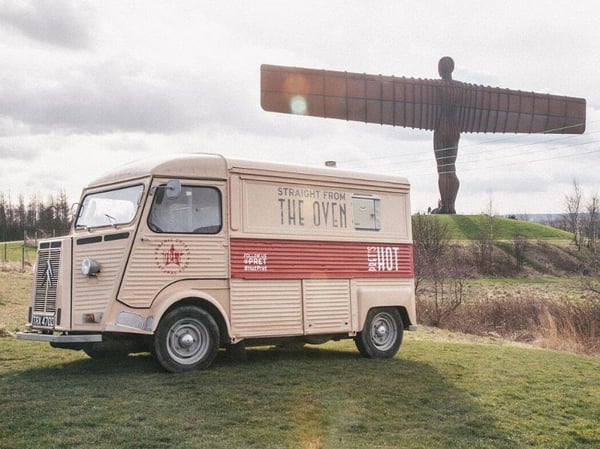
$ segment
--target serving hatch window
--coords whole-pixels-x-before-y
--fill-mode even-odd
[[[159,233],[178,233],[215,234],[221,231],[222,225],[222,218],[221,195],[219,190],[213,187],[197,186],[181,186],[181,192],[175,197],[170,197],[166,192],[166,186],[160,186],[156,189],[148,220],[148,227],[153,231]]]
[[[381,228],[381,219],[380,198],[370,195],[362,195],[356,194],[352,196],[353,206],[354,227],[358,230],[366,230],[379,231]]]
[[[142,194],[144,189],[143,185],[135,185],[127,187],[88,194],[84,198],[79,210],[75,226],[77,228],[88,228],[106,226],[115,226],[130,223],[134,218],[137,212]]]

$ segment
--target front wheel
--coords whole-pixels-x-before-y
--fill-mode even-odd
[[[210,314],[204,310],[190,305],[176,308],[167,313],[161,320],[154,337],[153,348],[153,353],[158,361],[168,372],[179,372],[206,368],[212,363],[218,352],[220,339],[218,326]]]
[[[359,351],[364,357],[375,358],[391,358],[397,353],[401,345],[403,336],[403,323],[400,314],[397,309],[391,308],[376,308],[370,310],[367,315],[363,331],[356,335],[355,339],[355,343]]]

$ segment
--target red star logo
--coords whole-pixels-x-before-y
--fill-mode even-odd
[[[163,273],[170,274],[177,274],[183,272],[188,268],[190,261],[190,251],[185,242],[179,239],[166,239],[156,246],[154,253],[155,262],[157,266]]]
[[[164,266],[167,266],[173,264],[179,266],[181,265],[181,258],[182,254],[181,252],[176,250],[173,244],[171,244],[169,251],[163,252],[164,262]]]

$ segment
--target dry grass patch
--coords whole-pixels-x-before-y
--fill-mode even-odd
[[[470,281],[467,286],[464,303],[457,309],[445,315],[444,321],[440,323],[440,327],[455,331],[485,336],[496,336],[519,342],[531,343],[545,348],[589,354],[600,354],[600,298],[593,292],[585,290],[580,280],[550,280]],[[418,306],[418,314],[420,322],[427,324],[438,316],[432,309],[432,302],[425,289],[419,297]]]
[[[32,282],[32,275],[29,273],[23,273],[16,269],[6,270],[7,271],[0,270],[0,338],[11,337],[18,330],[23,330],[27,317],[27,310]]]

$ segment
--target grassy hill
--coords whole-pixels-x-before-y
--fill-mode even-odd
[[[513,240],[515,236],[522,236],[534,240],[563,241],[570,241],[573,237],[572,233],[564,231],[548,226],[535,223],[497,217],[493,217],[494,233],[494,240]],[[452,240],[476,240],[481,237],[486,226],[489,226],[490,217],[483,215],[435,215],[436,219],[446,224]]]
[[[578,276],[591,274],[589,267],[593,265],[593,253],[585,248],[579,250],[574,244],[573,234],[559,229],[537,223],[484,215],[428,215],[427,219],[435,220],[447,227],[447,238],[453,246],[461,252],[461,266],[473,277],[488,276],[495,277],[534,276]],[[482,262],[481,245],[487,240],[491,220],[493,224],[493,248],[489,253],[493,260],[487,261],[485,270],[480,270]],[[522,267],[517,267],[517,248],[515,237],[520,237],[519,248]],[[413,224],[417,220],[413,216]],[[413,238],[418,239],[416,233]],[[454,260],[448,263],[455,264]]]

